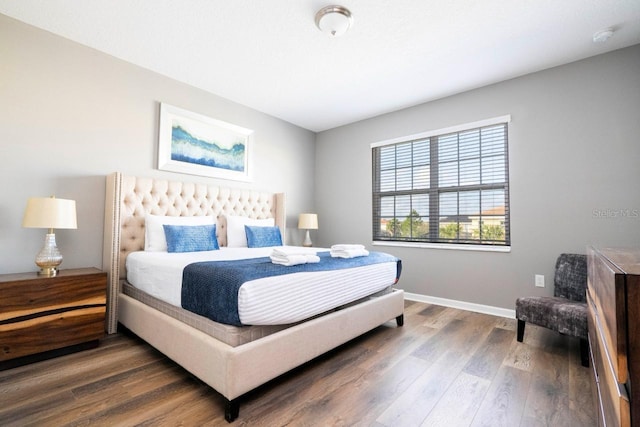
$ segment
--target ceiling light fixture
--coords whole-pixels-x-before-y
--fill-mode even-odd
[[[345,33],[349,29],[353,22],[353,18],[351,13],[346,7],[335,5],[331,5],[323,8],[318,11],[315,16],[315,22],[317,27],[323,32],[332,37],[336,37]]]
[[[595,32],[593,35],[593,42],[596,43],[601,43],[605,42],[610,39],[613,35],[614,31],[612,28],[608,28]]]

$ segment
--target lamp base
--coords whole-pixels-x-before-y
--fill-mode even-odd
[[[58,274],[58,269],[55,267],[43,267],[37,272],[38,276],[50,277],[54,277]]]
[[[306,233],[305,238],[302,244],[303,247],[310,247],[312,246],[312,242],[310,237],[309,230],[306,230]]]
[[[40,269],[37,275],[48,277],[53,277],[57,275],[57,267],[63,262],[63,258],[56,245],[55,237],[55,233],[48,233],[45,237],[45,242],[43,247],[36,257],[35,262]]]

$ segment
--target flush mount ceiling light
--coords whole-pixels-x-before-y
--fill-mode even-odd
[[[593,42],[597,43],[601,43],[605,42],[613,36],[614,31],[612,28],[608,28],[595,32],[593,35]]]
[[[336,37],[345,33],[350,27],[353,21],[353,18],[350,11],[346,7],[335,5],[331,5],[323,8],[318,11],[315,16],[315,23],[320,30],[332,37]]]

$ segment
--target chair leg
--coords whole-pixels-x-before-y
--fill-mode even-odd
[[[581,362],[582,366],[587,367],[589,367],[589,344],[587,339],[582,339],[581,337],[580,342],[580,346]]]
[[[525,321],[518,319],[517,330],[517,341],[519,342],[523,342],[523,338],[525,327]]]

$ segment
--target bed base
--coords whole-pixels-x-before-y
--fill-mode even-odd
[[[225,398],[225,420],[230,423],[237,419],[239,415],[240,405],[239,398],[233,399],[229,399]],[[396,317],[396,322],[398,327],[402,327],[404,324],[404,316],[403,314]]]
[[[395,290],[390,293],[294,326],[249,343],[234,347],[228,345],[124,294],[119,294],[119,320],[121,324],[223,395],[225,399],[225,419],[230,422],[239,416],[239,397],[261,385],[353,339],[395,318],[398,326],[403,325],[404,294],[402,290]]]

